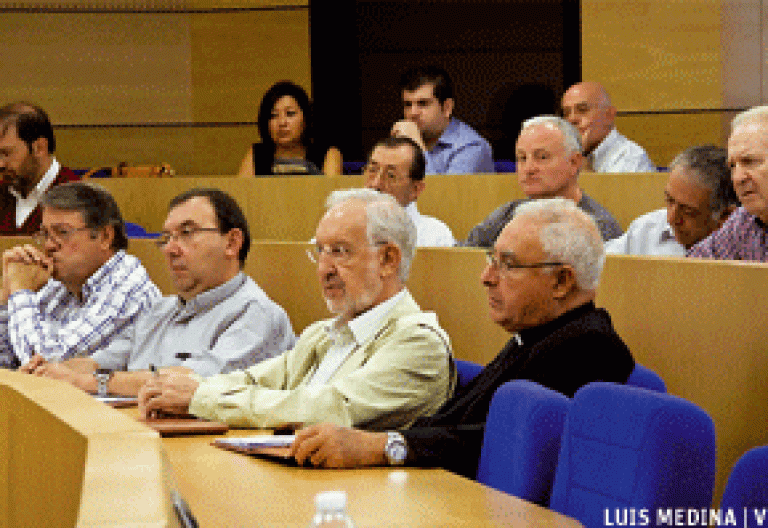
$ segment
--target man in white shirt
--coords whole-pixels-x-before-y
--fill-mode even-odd
[[[445,223],[433,217],[423,215],[417,210],[416,200],[425,188],[425,161],[422,151],[412,139],[403,137],[390,137],[378,142],[371,152],[364,170],[367,187],[393,196],[405,209],[416,227],[417,237],[417,246],[454,246],[456,242],[450,229]]]
[[[630,172],[656,172],[656,167],[644,149],[618,132],[615,127],[616,108],[612,106],[609,96],[603,86],[596,82],[588,81],[571,86],[564,94],[562,100],[563,117],[578,129],[582,137],[583,154],[586,162],[581,170],[605,173]]]
[[[46,113],[40,108],[30,103],[16,102],[0,108],[0,178],[2,185],[0,191],[0,234],[5,235],[34,234],[40,228],[41,212],[39,205],[41,198],[51,186],[78,180],[77,176],[69,169],[61,166],[54,155],[56,144],[52,126]]]
[[[708,145],[688,148],[678,155],[670,165],[670,175],[664,192],[666,207],[643,215],[634,220],[623,235],[605,243],[606,252],[639,255],[660,255],[684,257],[687,250],[721,226],[738,204],[738,199],[733,188],[725,149]]]
[[[396,424],[411,424],[417,417],[433,414],[452,393],[455,377],[448,338],[434,314],[421,310],[405,286],[415,249],[415,228],[401,206],[390,196],[367,188],[333,192],[328,201],[328,210],[319,222],[312,254],[325,301],[335,318],[314,323],[304,330],[293,349],[249,368],[205,379],[174,373],[151,380],[139,391],[140,411],[146,416],[155,411],[193,415],[227,422],[232,426],[275,428],[291,423],[313,423],[324,421],[380,430]]]

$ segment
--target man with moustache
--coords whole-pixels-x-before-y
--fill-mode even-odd
[[[138,315],[161,295],[139,260],[125,252],[128,242],[119,208],[110,194],[99,186],[87,183],[72,182],[50,188],[41,200],[42,214],[41,228],[34,238],[38,246],[29,245],[15,246],[2,254],[2,284],[0,288],[0,367],[13,368],[26,363],[36,354],[48,360],[61,360],[77,356],[88,356],[106,347],[120,335],[130,330]]]
[[[38,230],[41,222],[40,199],[50,187],[79,179],[72,171],[62,166],[54,155],[56,144],[52,126],[46,113],[40,108],[30,103],[16,102],[0,108],[0,191],[0,235],[34,234]]]
[[[22,370],[36,374],[64,380],[88,392],[135,396],[142,385],[153,376],[149,366],[163,367],[205,376],[242,369],[279,354],[294,345],[295,337],[289,320],[284,310],[270,299],[253,280],[241,271],[250,247],[250,235],[246,219],[236,201],[222,190],[199,188],[186,191],[171,200],[168,215],[157,243],[165,256],[177,295],[163,297],[139,315],[133,328],[88,358],[49,363],[37,355]]]
[[[415,227],[402,207],[390,196],[367,188],[333,192],[327,203],[328,209],[317,227],[312,255],[326,302],[335,318],[312,324],[303,332],[292,350],[247,369],[205,379],[173,373],[147,383],[139,392],[140,410],[145,417],[155,411],[177,414],[191,414],[241,427],[277,428],[289,424],[329,421],[341,425],[378,429],[407,426],[420,416],[430,414],[439,408],[452,393],[455,377],[448,337],[438,324],[435,314],[421,311],[405,287],[415,247]]]
[[[578,183],[578,176],[582,161],[580,137],[577,130],[562,118],[544,115],[531,118],[524,122],[516,144],[517,177],[520,185],[527,198],[515,200],[501,206],[471,230],[466,240],[459,245],[490,248],[503,228],[513,217],[517,208],[530,199],[561,197],[570,199],[595,219],[603,240],[610,240],[621,235],[622,231],[617,221],[606,209],[581,190]]]
[[[617,110],[611,103],[608,93],[601,84],[593,81],[585,81],[571,86],[563,96],[561,105],[564,118],[578,129],[581,135],[585,165],[582,170],[603,173],[634,172],[655,172],[656,168],[646,152],[641,146],[619,133],[615,127],[615,121]]]
[[[731,133],[727,144],[728,157],[734,189],[742,205],[723,224],[719,229],[690,249],[687,256],[729,260],[744,260],[768,262],[768,106],[756,106],[739,114],[732,120]]]
[[[513,336],[499,354],[466,386],[462,388],[433,416],[418,419],[410,428],[385,432],[367,432],[331,424],[318,424],[298,431],[290,452],[299,463],[323,467],[352,467],[406,464],[425,467],[443,467],[469,478],[475,478],[482,444],[486,417],[494,392],[503,383],[517,379],[530,380],[571,397],[581,386],[594,381],[625,382],[635,365],[628,349],[616,332],[606,311],[595,307],[594,300],[604,259],[603,244],[594,220],[569,200],[557,198],[531,201],[524,204],[487,253],[488,263],[480,278],[488,293],[490,317]]]

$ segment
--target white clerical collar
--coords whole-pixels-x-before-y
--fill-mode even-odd
[[[23,197],[17,190],[9,187],[9,191],[17,198],[16,207],[16,226],[21,227],[35,208],[37,207],[42,197],[54,181],[60,170],[60,165],[56,158],[54,157],[49,168],[35,187],[27,197]]]

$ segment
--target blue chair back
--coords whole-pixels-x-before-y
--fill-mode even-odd
[[[735,464],[729,476],[721,502],[721,510],[733,509],[739,526],[750,527],[760,526],[754,510],[760,515],[765,515],[768,504],[768,446],[760,446],[747,451]],[[745,507],[747,511],[747,525],[743,524],[744,519],[743,514]],[[762,526],[767,526],[766,517],[763,517]]]
[[[126,234],[128,238],[139,238],[143,239],[148,238],[156,238],[160,235],[158,233],[148,232],[144,229],[141,225],[130,222],[125,222],[125,226]]]
[[[493,397],[489,408],[477,476],[479,482],[529,501],[544,505],[548,504],[557,463],[561,436],[570,400],[562,394],[527,380],[514,380],[499,386]]]
[[[481,365],[470,361],[454,359],[454,362],[457,370],[458,380],[458,387],[460,388],[469,384],[483,368]]]
[[[661,377],[652,370],[637,363],[636,363],[634,368],[627,381],[626,384],[631,386],[643,388],[662,393],[666,393],[667,391],[665,383]]]
[[[575,393],[565,425],[550,505],[551,509],[575,518],[588,528],[622,523],[630,511],[646,510],[652,525],[656,522],[657,509],[665,514],[676,508],[709,509],[712,499],[715,471],[715,433],[713,421],[706,412],[694,404],[678,397],[629,386],[598,382],[587,385]]]

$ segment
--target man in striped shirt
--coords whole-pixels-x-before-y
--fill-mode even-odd
[[[128,241],[120,212],[112,196],[102,188],[91,184],[75,182],[51,188],[43,197],[41,230],[35,235],[36,245],[21,245],[5,251],[2,256],[2,283],[0,287],[0,367],[15,368],[26,363],[35,354],[50,360],[61,360],[78,356],[88,356],[105,347],[117,336],[129,330],[139,313],[149,307],[161,294],[138,259],[125,253]]]

